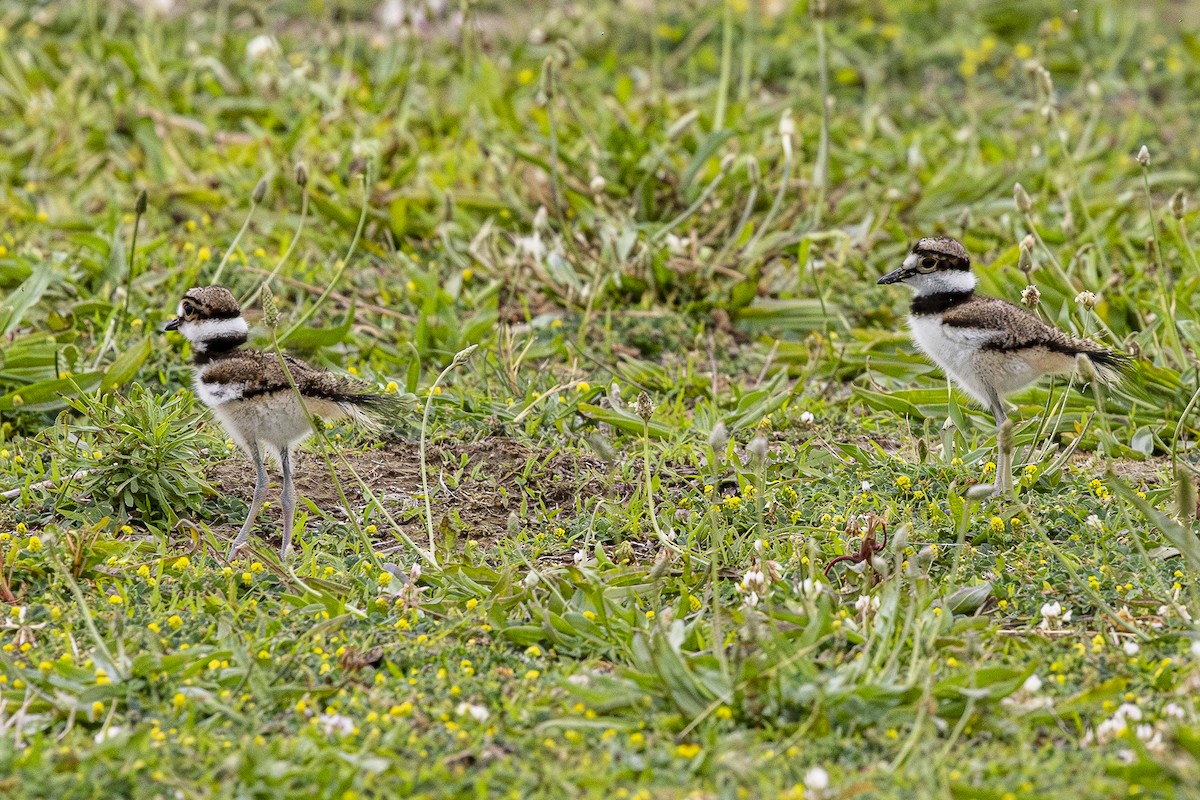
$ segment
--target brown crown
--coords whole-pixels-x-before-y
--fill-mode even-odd
[[[919,253],[937,255],[953,260],[964,262],[964,266],[970,264],[970,257],[964,246],[954,238],[948,237],[927,237],[919,240],[913,248],[913,253]]]
[[[229,290],[221,286],[194,287],[184,295],[184,299],[190,301],[195,308],[196,316],[202,319],[227,319],[236,317],[241,315],[241,310],[237,300]]]

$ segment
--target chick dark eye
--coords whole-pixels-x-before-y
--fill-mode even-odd
[[[185,300],[181,305],[182,311],[183,316],[188,317],[195,315],[195,310],[193,304]]]
[[[929,255],[920,259],[920,267],[922,271],[933,271],[937,265],[937,260]]]

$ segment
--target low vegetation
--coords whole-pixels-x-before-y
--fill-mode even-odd
[[[1187,4],[1098,2],[1070,8],[1038,0],[983,4],[771,2],[413,3],[25,3],[0,0],[0,211],[0,792],[6,797],[274,797],[961,798],[1189,796],[1200,781],[1200,648],[1196,495],[1200,265],[1194,249],[1200,19]],[[261,286],[269,285],[282,316],[274,333],[283,349],[422,401],[422,411],[382,438],[339,426],[320,431],[298,459],[300,506],[292,558],[279,562],[277,483],[245,559],[223,560],[253,485],[248,463],[192,396],[186,343],[159,331],[187,287],[221,282],[261,321]],[[966,242],[987,293],[1026,301],[1051,323],[1137,355],[1135,373],[1111,392],[1059,379],[1015,396],[1017,495],[989,500],[996,451],[990,415],[963,402],[907,341],[902,294],[873,284],[918,236],[944,233]]]

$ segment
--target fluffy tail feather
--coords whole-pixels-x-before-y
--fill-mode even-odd
[[[403,427],[418,405],[416,396],[411,393],[388,394],[372,392],[363,392],[342,398],[339,403],[346,415],[356,424],[374,433],[397,430]]]
[[[1078,350],[1077,357],[1086,356],[1098,378],[1107,385],[1118,384],[1133,372],[1134,359],[1127,354],[1116,351],[1088,342]]]

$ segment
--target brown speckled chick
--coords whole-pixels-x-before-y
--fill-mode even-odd
[[[1002,398],[1027,386],[1045,375],[1073,372],[1079,355],[1086,355],[1102,379],[1113,382],[1131,365],[1130,357],[1093,342],[1069,336],[1021,308],[1006,301],[977,294],[969,255],[961,243],[947,236],[920,239],[900,267],[879,279],[878,284],[903,283],[914,291],[909,325],[916,346],[940,367],[955,384],[993,412],[998,428],[1007,419]],[[1011,472],[1002,452],[998,465],[998,492],[1011,489]]]
[[[411,397],[379,393],[360,381],[323,371],[285,355],[282,361],[275,353],[243,348],[249,329],[234,295],[222,286],[189,289],[178,306],[177,318],[167,323],[165,330],[177,330],[191,343],[195,368],[194,385],[197,396],[211,409],[236,444],[252,458],[256,469],[256,483],[249,514],[231,548],[230,559],[247,540],[252,524],[263,502],[267,486],[264,453],[278,462],[282,472],[283,538],[280,557],[285,557],[290,545],[296,500],[291,467],[291,450],[314,432],[310,418],[333,419],[346,418],[373,427],[381,421],[395,420],[411,408]]]

